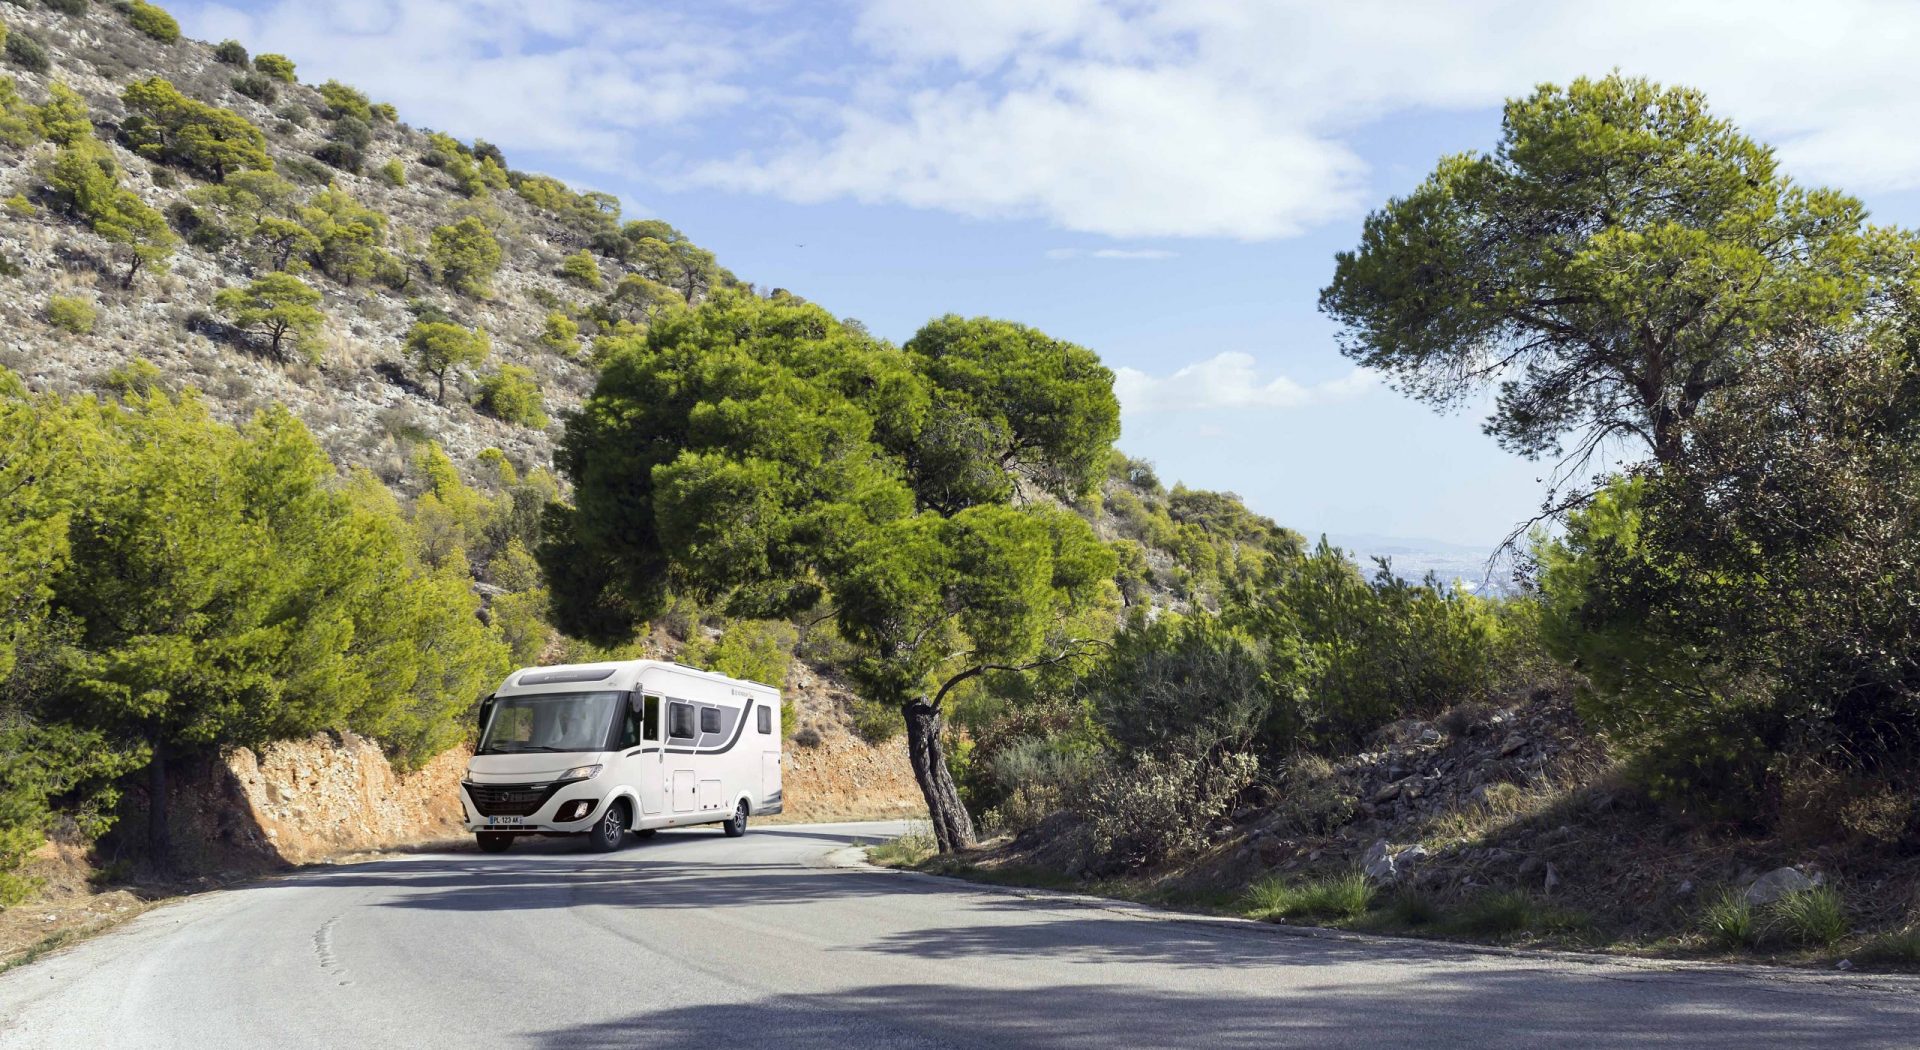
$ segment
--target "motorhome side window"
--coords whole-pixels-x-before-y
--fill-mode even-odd
[[[694,708],[689,704],[671,701],[668,705],[668,716],[669,736],[673,738],[693,738],[696,734],[695,729]]]
[[[765,705],[757,709],[757,732],[763,735],[767,735],[771,733],[772,724],[771,709]]]
[[[647,694],[643,700],[643,739],[650,742],[657,742],[662,739],[660,735],[661,721],[661,697]]]
[[[700,727],[702,733],[717,733],[721,732],[720,723],[720,715],[718,710],[714,708],[702,708],[700,714]]]

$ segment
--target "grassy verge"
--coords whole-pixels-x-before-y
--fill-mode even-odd
[[[1736,890],[1708,895],[1693,909],[1677,914],[1664,932],[1621,933],[1590,915],[1547,896],[1522,890],[1488,887],[1441,897],[1405,888],[1381,887],[1354,870],[1294,876],[1271,874],[1238,891],[1189,888],[1140,876],[1098,880],[1078,879],[986,851],[940,856],[929,833],[919,832],[868,849],[874,863],[991,884],[1070,891],[1184,911],[1377,934],[1532,948],[1552,948],[1707,961],[1752,962],[1825,967],[1847,958],[1852,966],[1874,970],[1920,972],[1920,926],[1875,934],[1856,932],[1844,893],[1832,887],[1815,887],[1762,907],[1750,905]]]

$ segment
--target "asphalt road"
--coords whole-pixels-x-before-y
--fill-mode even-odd
[[[757,828],[739,840],[705,829],[669,832],[610,856],[580,852],[568,841],[548,841],[504,855],[424,855],[312,870],[159,908],[113,932],[0,977],[0,1048],[36,1048],[406,1048],[797,1047],[1474,1047],[1913,1047],[1920,1044],[1920,983],[1781,979],[1750,972],[1696,973],[1486,954],[1399,941],[1305,938],[1249,927],[834,866],[828,855],[854,837],[885,834],[884,824]]]

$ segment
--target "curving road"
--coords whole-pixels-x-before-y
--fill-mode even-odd
[[[1399,941],[1289,937],[1269,929],[836,866],[830,855],[855,837],[888,834],[885,824],[757,828],[737,841],[705,829],[671,832],[613,855],[587,854],[560,840],[498,856],[451,852],[312,870],[160,908],[109,934],[0,977],[0,1048],[457,1048],[766,1047],[1402,1047],[1911,1047],[1920,1042],[1920,983],[1891,978],[1862,983],[1748,972],[1689,972],[1479,953]]]

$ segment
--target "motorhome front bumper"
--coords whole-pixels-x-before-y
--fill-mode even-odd
[[[530,783],[478,783],[463,780],[460,786],[469,831],[578,832],[587,830],[599,817],[606,800],[590,786],[590,777]]]

